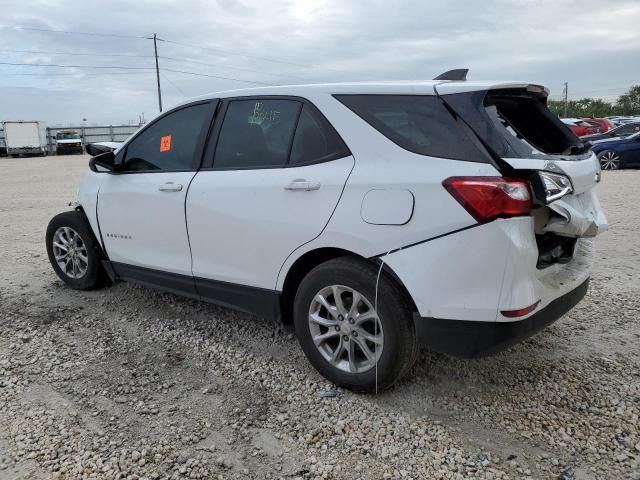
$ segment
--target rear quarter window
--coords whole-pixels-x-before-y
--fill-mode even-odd
[[[379,132],[397,145],[411,152],[427,156],[478,162],[489,162],[486,156],[478,150],[465,130],[465,126],[450,112],[438,97],[426,95],[334,95],[337,99]]]

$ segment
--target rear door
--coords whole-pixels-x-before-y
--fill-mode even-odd
[[[193,261],[193,272],[199,292],[205,297],[219,299],[246,286],[274,290],[278,272],[288,255],[297,248],[320,234],[332,215],[355,161],[334,129],[315,107],[302,99],[287,97],[245,98],[230,99],[223,104],[224,118],[216,121],[216,136],[211,139],[205,158],[205,167],[196,177],[190,187],[186,210]],[[238,305],[231,298],[227,303]]]
[[[195,174],[200,162],[207,132],[212,118],[215,102],[206,101],[184,106],[167,113],[150,124],[130,141],[118,154],[117,161],[120,166],[117,173],[106,175],[99,192],[97,209],[100,229],[107,253],[118,274],[122,277],[159,285],[171,290],[195,294],[191,272],[191,261],[185,217],[185,199],[189,185]]]
[[[477,136],[492,153],[508,165],[503,171],[513,169],[524,174],[528,171],[545,171],[565,176],[571,181],[571,194],[553,201],[552,210],[566,212],[561,215],[568,218],[564,226],[556,226],[556,234],[564,230],[570,236],[594,235],[607,228],[606,218],[600,208],[595,189],[599,176],[600,167],[597,158],[581,140],[575,137],[563,123],[546,108],[546,93],[541,87],[532,85],[515,88],[504,88],[460,93],[460,83],[437,84],[437,90],[443,100],[468,123]],[[534,190],[536,178],[533,176]],[[545,187],[539,183],[540,189]]]

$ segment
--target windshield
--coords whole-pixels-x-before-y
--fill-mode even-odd
[[[60,140],[75,139],[80,140],[80,137],[78,133],[72,132],[60,132],[56,134],[56,139]]]
[[[521,89],[509,89],[511,90],[479,91],[466,93],[442,95],[442,97],[469,125],[485,144],[498,156],[504,158],[534,158],[549,159],[561,157],[582,158],[588,150],[588,146],[579,139],[556,117],[548,110],[543,98],[531,94]]]

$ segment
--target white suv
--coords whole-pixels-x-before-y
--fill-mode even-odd
[[[50,260],[58,276],[72,288],[91,289],[110,281],[127,280],[227,306],[293,325],[303,350],[316,369],[333,383],[360,391],[383,390],[409,371],[420,345],[461,357],[475,357],[502,350],[559,318],[585,296],[593,260],[592,238],[607,226],[595,192],[600,176],[598,159],[546,107],[547,89],[526,83],[451,81],[445,76],[435,81],[284,86],[225,92],[198,98],[160,115],[116,150],[94,157],[80,184],[74,210],[53,217],[45,235]]]

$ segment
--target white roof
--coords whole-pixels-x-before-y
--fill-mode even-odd
[[[444,94],[457,93],[480,90],[504,88],[522,88],[532,84],[527,82],[491,81],[437,81],[431,80],[421,81],[412,80],[410,81],[391,81],[332,83],[297,85],[285,85],[260,87],[230,90],[206,94],[187,101],[186,103],[196,100],[242,96],[265,95],[282,95],[301,96],[323,94],[404,94],[408,95],[412,94],[431,95],[435,94],[434,88],[437,84],[439,93]]]

